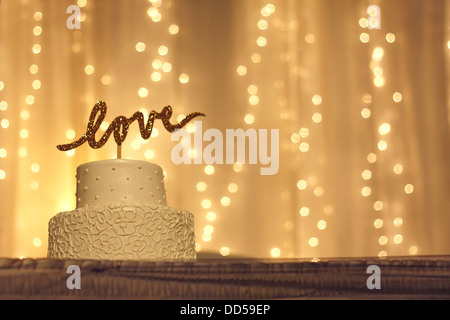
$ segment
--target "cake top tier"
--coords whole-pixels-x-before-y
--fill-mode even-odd
[[[106,205],[109,203],[121,203],[138,204],[136,203],[167,205],[164,183],[164,173],[160,166],[145,161],[122,159],[112,159],[89,162],[81,165],[77,168],[77,188],[76,198],[77,208],[96,205]]]

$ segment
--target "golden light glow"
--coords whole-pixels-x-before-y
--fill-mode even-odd
[[[87,2],[86,0],[78,0],[77,3],[77,4],[81,9],[81,7],[85,7]]]
[[[167,72],[166,73],[171,71],[172,70],[172,66],[171,63],[167,62],[165,62],[163,63],[161,69],[162,67],[163,72]]]
[[[175,24],[173,24],[169,26],[169,33],[173,35],[178,33],[179,31],[179,26]]]
[[[29,69],[30,73],[32,74],[36,74],[38,71],[38,66],[36,64],[32,64]]]
[[[257,26],[260,30],[264,30],[267,29],[268,25],[268,22],[266,20],[262,19],[257,22]]]
[[[38,26],[35,26],[33,30],[33,33],[35,36],[39,36],[42,32],[42,27]]]
[[[297,188],[300,190],[305,190],[307,187],[307,182],[304,180],[299,180],[297,184]]]
[[[70,140],[74,139],[76,135],[75,131],[72,129],[70,129],[66,131],[66,137]]]
[[[4,89],[4,82],[0,81],[0,91]]]
[[[195,250],[196,252],[200,252],[202,248],[200,243],[197,243],[196,241],[195,246]]]
[[[243,66],[244,65],[239,65],[236,70],[238,74],[238,75],[242,76],[246,75],[247,71],[247,67]]]
[[[27,152],[28,152],[26,148],[22,147],[20,148],[19,148],[18,152],[20,157],[24,157],[27,156]]]
[[[221,247],[220,251],[219,251],[222,256],[228,256],[230,254],[230,250],[229,248],[224,246],[225,247]]]
[[[36,181],[34,180],[30,182],[30,189],[33,190],[37,190],[39,187],[39,183]]]
[[[243,164],[242,164],[238,162],[237,162],[233,164],[233,170],[236,172],[241,172],[243,169]]]
[[[304,127],[302,127],[299,131],[300,136],[303,138],[305,138],[309,136],[309,129]]]
[[[307,207],[303,207],[301,208],[300,208],[299,212],[302,217],[305,217],[309,215],[310,211],[311,210]]]
[[[138,91],[138,93],[139,97],[144,98],[148,96],[148,89],[143,87],[141,87]]]
[[[360,27],[365,28],[369,27],[368,26],[368,20],[365,18],[361,18],[359,21],[359,23]]]
[[[314,189],[314,195],[318,197],[319,197],[323,196],[324,192],[324,189],[322,187],[318,186],[315,188]]]
[[[307,42],[309,44],[313,44],[315,41],[315,35],[311,33],[309,33],[305,35],[305,42]]]
[[[281,253],[281,250],[278,248],[272,248],[270,252],[270,253],[273,258],[277,258],[280,257]]]
[[[384,235],[382,236],[380,236],[378,240],[379,244],[382,245],[386,245],[388,242],[388,237]]]
[[[216,219],[216,213],[215,213],[211,211],[209,211],[206,216],[206,219],[211,222],[215,221]]]
[[[249,102],[251,105],[255,105],[259,104],[259,97],[256,95],[251,95],[249,98]]]
[[[162,77],[160,72],[156,71],[152,73],[151,76],[152,81],[157,82],[161,80],[161,76]]]
[[[389,43],[394,43],[396,38],[395,35],[396,34],[391,33],[387,33],[386,36],[386,41]]]
[[[412,184],[408,184],[404,187],[405,193],[409,194],[413,193],[414,190],[414,186]]]
[[[395,244],[399,244],[403,242],[403,236],[400,234],[396,234],[393,239],[393,240]]]
[[[209,233],[206,233],[202,234],[202,240],[205,242],[209,242],[211,239],[211,234]]]
[[[318,123],[320,123],[322,120],[322,114],[317,112],[313,114],[312,118],[313,122]]]
[[[211,225],[206,225],[204,228],[204,233],[207,233],[212,234],[214,231],[214,227]]]
[[[231,193],[236,193],[238,190],[238,185],[235,183],[230,183],[228,186],[228,191]]]
[[[211,202],[209,199],[204,199],[203,201],[202,199],[201,205],[204,209],[208,209],[211,208],[212,203]]]
[[[368,43],[370,39],[370,38],[369,34],[365,33],[361,33],[360,36],[360,41],[363,43]]]
[[[34,54],[39,54],[41,50],[41,46],[39,44],[35,44],[35,46],[34,44],[32,50]]]
[[[21,129],[19,135],[20,133],[20,137],[24,139],[28,138],[29,133],[27,129]]]
[[[245,123],[248,124],[253,124],[254,122],[254,115],[252,114],[246,114],[244,118]]]
[[[5,158],[7,155],[7,150],[3,148],[0,148],[0,158]]]
[[[40,167],[38,163],[33,163],[31,166],[31,170],[34,174],[35,173],[39,172],[40,168]]]
[[[296,133],[294,133],[292,134],[290,139],[292,143],[296,143],[300,142],[300,138],[301,138],[300,134]]]
[[[5,129],[9,127],[9,120],[7,119],[2,119],[2,121],[0,123],[1,127]]]
[[[362,188],[361,193],[364,197],[366,197],[370,196],[371,192],[371,188],[367,186],[366,186]]]
[[[384,206],[382,201],[377,200],[376,202],[375,200],[374,206],[373,204],[374,210],[379,211],[381,211],[383,209],[383,205]]]
[[[87,75],[90,75],[94,73],[94,68],[93,66],[88,64],[89,65],[86,65],[84,70]]]
[[[247,92],[251,95],[256,95],[258,90],[257,86],[255,85],[249,85],[247,88]]]
[[[253,53],[251,56],[251,61],[254,63],[260,63],[261,61],[261,55],[257,53]]]
[[[41,20],[43,16],[42,14],[43,13],[38,11],[36,12],[35,12],[33,17],[36,22],[37,20],[37,22]]]
[[[395,227],[399,227],[402,226],[403,222],[403,219],[400,217],[396,217],[393,222],[393,223]]]
[[[378,254],[379,259],[380,258],[387,257],[387,252],[385,250],[381,250]]]
[[[309,151],[309,144],[307,142],[303,142],[299,144],[299,149],[301,152],[305,152]]]
[[[410,247],[408,251],[410,255],[416,255],[418,252],[418,247],[414,245]]]
[[[377,157],[375,153],[369,153],[367,157],[368,162],[371,163],[375,163],[377,159]]]
[[[155,69],[160,69],[162,66],[162,61],[159,59],[154,59],[152,63],[152,67]]]
[[[378,62],[379,61],[381,60],[384,55],[384,49],[380,47],[376,47],[373,52],[372,57],[373,60]]]
[[[7,110],[7,107],[8,105],[6,101],[1,101],[0,104],[0,110],[3,111]]]
[[[0,180],[2,180],[6,178],[6,172],[2,169],[0,169]]]
[[[311,237],[308,242],[309,246],[312,247],[317,247],[319,243],[319,239],[315,237]]]
[[[398,163],[394,165],[394,169],[393,169],[395,174],[401,174],[403,171],[403,165]]]
[[[207,175],[211,175],[214,174],[215,169],[214,166],[210,165],[206,165],[208,166],[205,166],[204,171]]]
[[[202,192],[204,192],[207,188],[207,184],[204,182],[198,182],[196,186],[197,191]]]
[[[258,46],[263,47],[267,45],[267,39],[265,37],[261,36],[257,38],[256,42]]]
[[[371,116],[371,112],[369,108],[363,108],[361,111],[361,116],[366,119],[370,117]]]
[[[145,43],[141,42],[138,42],[135,47],[136,51],[138,52],[142,52],[144,51],[146,47]]]
[[[315,105],[320,105],[322,102],[322,98],[321,96],[316,94],[317,95],[314,95],[312,99],[312,103]]]
[[[370,180],[372,175],[372,172],[369,170],[367,169],[363,171],[362,174],[362,178],[365,180]]]
[[[69,157],[73,157],[75,155],[75,151],[77,150],[73,149],[70,149],[72,150],[65,151],[65,154]]]
[[[379,141],[377,146],[380,151],[385,151],[387,148],[387,142],[383,140],[381,140]]]
[[[25,99],[26,104],[28,105],[32,105],[34,103],[35,99],[33,95],[27,95]]]
[[[155,155],[155,152],[151,149],[147,149],[144,153],[145,158],[148,159],[153,159]]]
[[[107,85],[109,85],[111,82],[111,76],[107,75],[103,75],[101,79],[102,84]]]
[[[231,199],[229,197],[225,196],[221,198],[220,201],[221,205],[225,207],[229,206],[231,203]]]
[[[374,227],[378,229],[382,228],[383,226],[383,220],[381,219],[376,219],[374,222]]]
[[[377,87],[382,87],[384,84],[384,79],[381,77],[376,77],[373,82],[375,83],[373,84]]]
[[[37,80],[37,79],[33,81],[32,84],[33,89],[37,90],[40,89],[41,85],[41,84],[40,80]]]
[[[317,223],[317,227],[319,230],[323,230],[326,229],[327,225],[327,222],[324,220],[319,220]]]
[[[158,49],[158,51],[159,55],[164,56],[168,54],[168,47],[164,45],[161,45]]]
[[[389,133],[391,129],[391,127],[389,123],[384,123],[381,125],[380,126],[378,130],[380,135],[385,135]]]
[[[397,103],[402,101],[402,94],[400,92],[396,92],[393,94],[393,98],[394,102],[398,102]]]
[[[32,242],[35,247],[40,247],[42,244],[42,242],[40,238],[36,237],[37,238],[34,238]]]
[[[179,79],[180,83],[185,84],[187,84],[189,81],[189,75],[188,75],[184,73],[182,73],[179,77]]]

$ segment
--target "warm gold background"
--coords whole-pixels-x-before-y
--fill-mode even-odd
[[[244,165],[241,171],[230,165],[215,165],[213,175],[205,174],[205,165],[173,165],[169,153],[175,144],[160,123],[155,124],[160,135],[143,142],[134,123],[124,146],[124,156],[135,159],[148,159],[162,166],[166,173],[169,205],[194,212],[196,236],[200,252],[257,257],[308,257],[446,254],[450,253],[449,176],[449,107],[450,1],[391,0],[387,1],[213,0],[128,0],[78,1],[82,14],[81,30],[68,30],[66,8],[77,1],[47,0],[2,0],[0,9],[0,256],[42,257],[47,253],[47,221],[58,212],[74,209],[75,203],[75,171],[77,166],[88,161],[114,157],[115,147],[112,138],[103,149],[91,150],[86,143],[69,156],[57,150],[56,145],[74,140],[84,134],[89,113],[97,100],[108,102],[107,122],[121,114],[127,116],[142,108],[160,111],[165,104],[174,106],[174,117],[194,111],[207,113],[202,128],[280,129],[280,170],[276,176],[260,176],[259,165]],[[381,7],[381,29],[367,29],[367,9],[372,3]],[[237,184],[237,192],[229,192],[229,183]],[[222,206],[221,198],[230,198],[230,206]],[[179,81],[182,74],[190,76],[187,84]],[[156,59],[170,64],[161,69]],[[202,208],[207,204],[204,199],[210,200],[212,208]],[[148,90],[148,96],[142,95],[141,87]]]

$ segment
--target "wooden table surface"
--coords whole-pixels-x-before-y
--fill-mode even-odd
[[[274,259],[201,259],[192,263],[164,262],[73,260],[37,259],[23,259],[0,258],[0,299],[115,299],[119,300],[140,299],[224,300],[273,299],[450,299],[450,256],[416,256],[412,257],[325,259],[312,261],[295,259],[282,260]],[[79,266],[81,289],[69,289],[66,282],[73,273],[67,273],[67,268],[72,265]],[[367,279],[373,275],[367,271],[372,264],[379,267],[380,289],[368,289]]]

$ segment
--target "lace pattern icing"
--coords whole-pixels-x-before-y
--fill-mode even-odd
[[[115,260],[143,260],[166,261],[196,261],[193,215],[189,212],[178,210],[169,206],[140,204],[136,205],[120,204],[109,204],[105,206],[93,206],[60,213],[53,217],[49,223],[49,235],[48,258]]]

